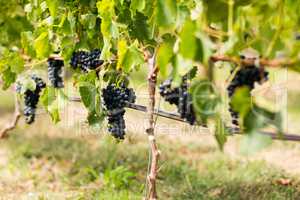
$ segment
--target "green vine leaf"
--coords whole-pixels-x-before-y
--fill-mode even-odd
[[[231,102],[233,110],[239,113],[242,119],[243,118],[244,118],[251,109],[252,105],[251,100],[251,96],[250,91],[248,87],[241,87],[236,90],[232,98]]]
[[[3,86],[2,89],[5,90],[7,89],[16,81],[17,75],[16,73],[12,72],[10,68],[9,68],[4,71],[2,73]]]
[[[130,6],[131,15],[134,16],[136,13],[136,11],[142,12],[144,10],[146,2],[144,1],[146,0],[132,0]]]
[[[60,121],[59,108],[59,102],[57,93],[55,88],[51,87],[48,87],[44,89],[41,95],[40,100],[42,104],[49,114],[52,120],[52,122],[56,124],[57,123]]]
[[[177,10],[176,1],[174,0],[157,0],[156,2],[156,6],[154,12],[155,14],[156,12],[156,23],[160,26],[164,28],[169,28],[175,26],[176,22],[177,14]]]
[[[222,151],[224,150],[224,146],[227,140],[227,135],[229,135],[229,133],[227,129],[223,120],[219,117],[217,117],[215,121],[216,121],[216,124],[215,137],[218,143],[219,147]]]
[[[57,15],[59,4],[59,0],[46,0],[47,5],[49,9],[50,13],[53,18],[55,18]]]
[[[133,68],[143,64],[144,62],[143,54],[142,53],[138,48],[138,42],[136,41],[131,45],[128,48],[126,42],[127,41],[121,40],[118,45],[118,55],[119,57],[117,65],[117,69],[122,69],[124,72],[129,73]]]
[[[159,68],[159,72],[162,77],[164,79],[168,77],[169,73],[169,65],[173,56],[173,43],[169,42],[165,42],[161,44],[158,50],[157,57],[157,63]]]
[[[48,32],[43,32],[35,39],[34,43],[34,47],[36,51],[37,57],[40,58],[44,58],[49,56],[51,51],[51,47],[50,45]]]
[[[189,20],[184,24],[184,25],[180,34],[180,38],[181,42],[180,43],[179,52],[184,58],[189,59],[193,59],[195,56],[196,50],[197,48],[196,43],[197,45],[196,40],[197,40],[195,36],[196,26],[197,25],[193,22]]]
[[[27,32],[22,32],[21,35],[21,43],[25,53],[33,57],[35,57],[36,53],[35,54],[35,49],[33,45],[34,41],[34,37],[31,31],[25,31]]]

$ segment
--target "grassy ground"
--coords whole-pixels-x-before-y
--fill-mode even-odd
[[[148,165],[148,152],[147,139],[144,134],[139,134],[143,127],[130,128],[127,139],[122,143],[117,143],[109,137],[100,133],[96,134],[87,130],[74,132],[76,124],[66,127],[61,125],[57,127],[49,125],[49,119],[41,115],[35,125],[31,127],[21,124],[19,128],[12,132],[12,136],[7,140],[0,142],[0,199],[78,199],[82,200],[111,199],[142,199],[145,189],[145,175]],[[162,152],[158,185],[158,191],[161,199],[196,200],[218,199],[222,200],[259,199],[270,199],[274,200],[297,199],[300,195],[300,183],[297,177],[298,171],[288,172],[290,165],[284,170],[278,163],[263,158],[268,155],[272,155],[278,150],[283,154],[293,152],[300,152],[294,144],[288,143],[274,143],[273,146],[258,154],[246,157],[239,154],[236,147],[241,137],[231,138],[223,154],[219,151],[213,139],[206,131],[186,130],[189,135],[167,134],[164,130],[159,128],[159,145]],[[143,119],[142,115],[136,112],[131,112],[127,117],[129,121],[136,119]],[[158,120],[158,127],[172,122],[165,120]],[[283,157],[277,152],[274,160],[282,162]],[[298,162],[287,158],[286,162]],[[178,129],[189,129],[182,125]]]
[[[147,144],[144,137],[136,135],[123,143],[117,144],[108,137],[101,137],[96,135],[79,138],[69,136],[47,135],[45,129],[28,134],[18,130],[6,141],[0,142],[1,149],[0,182],[1,186],[0,193],[4,199],[20,199],[20,196],[24,199],[141,199],[144,193],[145,173],[147,169]],[[238,199],[297,199],[300,195],[300,184],[297,178],[289,175],[278,168],[274,168],[266,162],[261,160],[253,160],[233,159],[229,156],[221,153],[211,145],[200,145],[192,143],[179,143],[167,137],[161,137],[160,147],[163,153],[158,183],[159,187],[159,194],[162,199]],[[289,182],[286,186],[281,180]]]
[[[147,139],[144,133],[145,115],[131,110],[127,115],[128,131],[126,141],[118,143],[106,135],[104,130],[90,130],[83,123],[85,113],[80,106],[74,106],[66,110],[62,122],[54,127],[47,116],[40,114],[35,124],[30,127],[21,123],[17,129],[12,132],[9,139],[0,141],[0,200],[17,200],[21,199],[36,200],[103,200],[127,200],[142,199],[146,191],[145,178],[148,167],[148,148]],[[159,147],[162,153],[159,165],[158,190],[160,199],[169,200],[261,200],[295,200],[300,199],[300,148],[297,143],[285,142],[275,142],[269,147],[258,153],[245,156],[240,153],[241,137],[230,137],[223,153],[219,151],[213,137],[207,129],[197,129],[172,121],[158,118],[157,129]],[[298,122],[299,114],[298,100],[300,96],[299,88],[291,88],[288,107],[291,130],[296,132],[300,130]],[[9,118],[12,111],[12,101],[11,94],[2,92],[0,106],[0,128]],[[138,103],[144,103],[143,99]]]

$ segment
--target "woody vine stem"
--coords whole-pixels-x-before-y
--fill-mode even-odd
[[[155,54],[154,52],[153,56],[148,59],[148,66],[149,70],[148,77],[148,89],[149,99],[147,111],[148,115],[148,126],[146,130],[146,132],[148,135],[149,144],[151,149],[151,158],[150,171],[147,177],[148,183],[149,184],[148,193],[146,199],[149,200],[157,200],[156,181],[158,169],[158,161],[160,153],[157,145],[154,132],[155,124],[154,118],[155,100],[155,91],[156,87],[157,77],[158,68],[156,67],[155,58]]]

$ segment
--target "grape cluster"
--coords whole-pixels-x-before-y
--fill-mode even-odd
[[[160,94],[168,103],[178,105],[179,103],[179,87],[173,88],[172,87],[172,79],[166,79],[159,87],[159,92]]]
[[[102,95],[104,103],[105,108],[107,109],[108,125],[108,130],[112,135],[113,136],[118,139],[124,139],[125,131],[126,125],[125,127],[125,122],[124,118],[125,110],[124,108],[127,102],[134,103],[136,98],[135,94],[132,88],[128,88],[123,84],[119,87],[118,88],[115,84],[111,84],[102,90]]]
[[[191,96],[188,91],[188,85],[187,81],[188,79],[187,75],[183,76],[182,79],[181,86],[173,88],[171,87],[172,81],[172,79],[168,79],[161,84],[159,88],[159,92],[162,97],[168,102],[171,104],[175,104],[176,105],[178,109],[178,113],[179,113],[182,119],[184,119],[192,125],[195,123],[196,119],[194,109],[192,103]]]
[[[232,97],[237,88],[244,86],[246,86],[251,90],[253,90],[256,82],[259,83],[268,80],[268,72],[264,71],[265,72],[261,73],[260,69],[254,66],[246,66],[248,67],[241,68],[235,75],[233,79],[227,88],[228,93],[229,97]],[[233,110],[232,107],[231,102],[229,110],[231,114],[232,120],[232,124],[237,126],[239,125],[238,121],[238,117],[239,117],[238,113]]]
[[[42,89],[46,87],[46,85],[44,81],[40,78],[35,75],[34,74],[31,78],[33,79],[36,85],[36,87],[34,91],[29,90],[29,89],[25,91],[24,96],[24,105],[25,103],[24,112],[25,120],[27,124],[30,124],[34,122],[36,109]]]
[[[54,58],[49,58],[48,61],[48,77],[51,83],[54,88],[62,88],[64,87],[62,75],[62,69],[64,65],[64,64],[63,60],[59,60]]]
[[[78,68],[82,70],[80,71],[87,72],[90,70],[93,70],[102,65],[104,61],[99,58],[101,53],[101,50],[97,49],[95,49],[91,51],[82,51],[84,50],[73,52],[73,54],[70,63],[70,64],[73,69],[77,69]]]
[[[192,126],[195,123],[196,119],[194,109],[192,103],[191,95],[189,94],[188,89],[187,76],[183,76],[181,86],[180,84],[179,93],[179,98],[178,111],[181,117],[182,118],[189,122]]]

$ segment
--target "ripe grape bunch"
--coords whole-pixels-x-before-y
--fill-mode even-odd
[[[35,75],[31,75],[33,76],[31,77],[34,81],[36,85],[36,87],[34,91],[27,89],[24,94],[24,105],[25,103],[24,112],[25,120],[27,124],[31,124],[34,122],[35,118],[36,108],[39,101],[40,93],[42,90],[42,89],[46,87],[46,85],[44,81],[42,79]]]
[[[100,59],[101,52],[99,49],[95,49],[91,51],[84,51],[82,50],[74,52],[73,53],[70,63],[70,64],[73,69],[77,69],[78,68],[82,70],[80,71],[87,72],[90,70],[93,70],[102,65],[104,61]]]
[[[244,86],[246,86],[251,90],[253,90],[255,86],[255,83],[260,83],[263,81],[267,81],[268,79],[268,72],[264,71],[261,73],[260,69],[255,66],[249,66],[239,69],[237,72],[227,88],[228,93],[229,97],[232,97],[237,88]],[[238,126],[239,126],[238,119],[239,116],[237,112],[236,112],[232,109],[231,102],[229,110],[231,114],[232,120],[232,124]]]
[[[64,87],[62,75],[62,69],[64,65],[64,64],[63,60],[61,60],[53,58],[49,58],[48,61],[48,76],[51,83],[54,88],[62,88]]]
[[[194,109],[192,103],[191,96],[188,91],[188,76],[186,75],[182,77],[182,81],[180,86],[178,87],[172,88],[171,83],[172,85],[172,79],[168,79],[166,80],[160,85],[159,90],[160,95],[168,102],[171,104],[175,104],[176,105],[178,109],[178,113],[179,113],[182,119],[184,119],[192,125],[195,123],[196,119]]]
[[[123,85],[122,83],[120,87],[118,87],[114,84],[109,84],[107,87],[102,90],[102,95],[104,103],[104,105],[107,111],[108,125],[108,130],[111,134],[113,136],[118,139],[124,139],[125,131],[126,125],[125,127],[125,122],[124,118],[125,110],[124,108],[127,102],[132,103],[134,103],[136,98],[135,94],[132,88],[127,88],[124,83]]]

